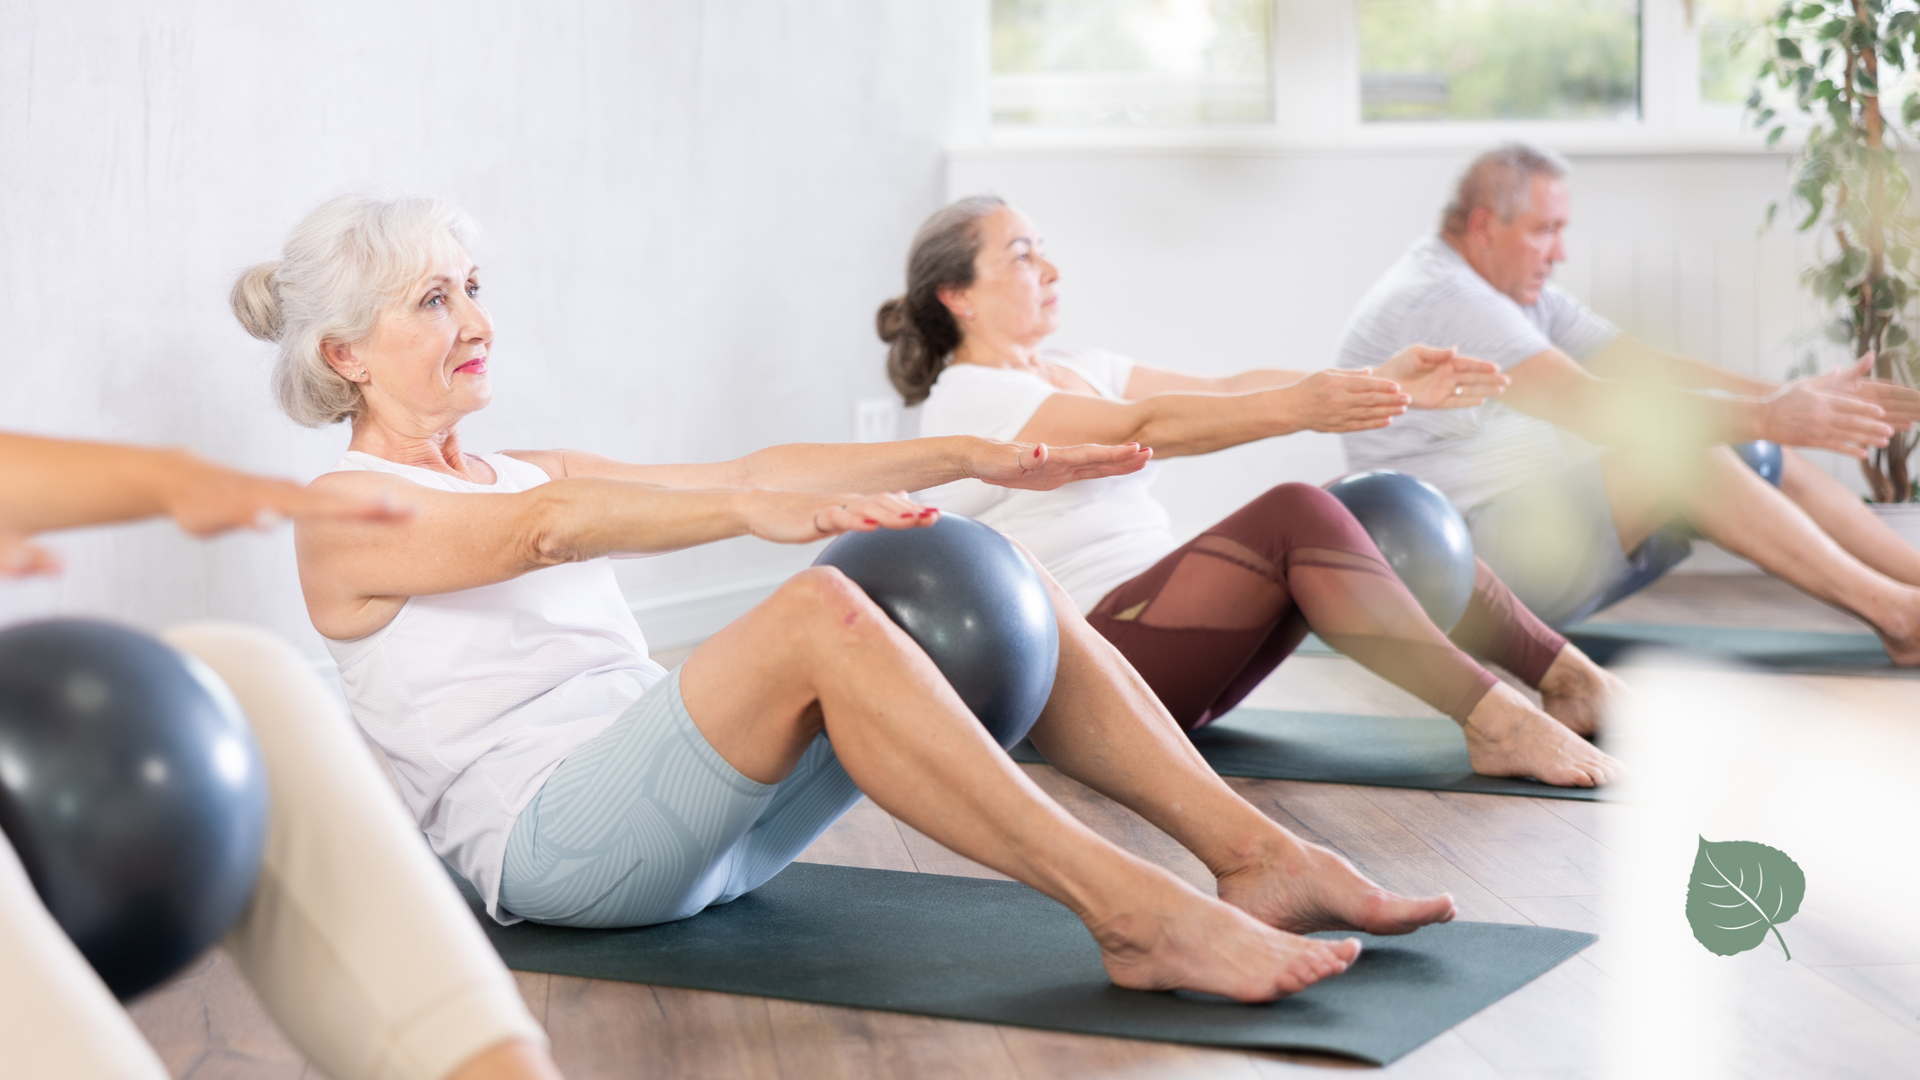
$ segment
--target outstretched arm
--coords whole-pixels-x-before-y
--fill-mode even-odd
[[[1846,388],[1845,377],[1858,378],[1861,364],[1847,372],[1791,383],[1764,396],[1718,396],[1665,383],[1600,377],[1556,349],[1548,349],[1510,368],[1513,383],[1503,400],[1512,408],[1567,427],[1594,442],[1646,455],[1650,460],[1715,443],[1767,439],[1789,445],[1822,448],[1862,459],[1871,447],[1884,446],[1894,429],[1886,421],[1887,410],[1856,393],[1835,392]]]
[[[38,532],[170,516],[192,535],[205,536],[240,527],[267,528],[285,520],[326,517],[386,522],[407,513],[394,502],[312,491],[288,481],[258,477],[208,462],[187,451],[35,437],[0,433],[0,574],[47,573],[58,569],[58,559],[27,541]]]
[[[538,569],[607,555],[662,553],[747,534],[782,543],[805,543],[850,531],[920,527],[937,521],[937,512],[917,505],[900,492],[877,495],[797,493],[756,489],[681,489],[603,478],[568,478],[509,495],[438,492],[380,472],[339,472],[320,477],[312,487],[338,498],[405,500],[418,508],[409,521],[381,526],[346,520],[302,521],[296,533],[302,587],[314,625],[325,636],[342,640],[363,636],[387,624],[409,597],[458,591],[498,583]]]
[[[1047,397],[1019,435],[1020,440],[1047,442],[1131,443],[1151,447],[1159,457],[1203,454],[1257,440],[1307,430],[1338,432],[1383,427],[1406,409],[1409,400],[1392,382],[1359,372],[1320,371],[1287,386],[1241,394],[1163,393],[1135,401],[1119,402],[1083,394],[1057,393]]]
[[[1473,407],[1502,392],[1509,381],[1492,362],[1457,355],[1456,350],[1416,344],[1405,348],[1377,369],[1354,371],[1394,382],[1410,399],[1410,408],[1426,409]],[[1222,377],[1204,377],[1135,365],[1124,394],[1130,400],[1171,393],[1212,394],[1237,394],[1293,386],[1308,377],[1305,373],[1279,369],[1258,369]]]
[[[1137,445],[1044,445],[959,436],[861,444],[789,444],[768,448],[729,462],[680,465],[637,465],[578,450],[509,452],[514,456],[538,465],[555,477],[616,479],[674,488],[758,488],[804,492],[876,492],[920,490],[960,479],[979,479],[998,486],[1049,491],[1072,481],[1131,473],[1143,467],[1152,454]]]

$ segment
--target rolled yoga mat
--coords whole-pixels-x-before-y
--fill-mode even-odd
[[[1787,673],[1848,674],[1901,677],[1920,677],[1920,669],[1894,667],[1878,638],[1873,634],[1655,624],[1586,622],[1565,629],[1566,636],[1598,663],[1609,664],[1635,647],[1654,647],[1712,654]]]
[[[1595,940],[1595,935],[1536,926],[1454,922],[1387,939],[1361,934],[1319,934],[1363,939],[1365,951],[1349,972],[1274,1003],[1252,1007],[1201,995],[1130,991],[1111,985],[1089,932],[1067,909],[1020,883],[799,863],[742,898],[679,922],[628,930],[583,930],[524,923],[502,928],[473,905],[500,956],[512,969],[760,996],[1098,1035],[1227,1047],[1325,1052],[1387,1065],[1561,963]]]
[[[1219,775],[1228,776],[1597,801],[1605,799],[1608,788],[1563,788],[1526,779],[1486,777],[1471,772],[1464,736],[1457,724],[1447,718],[1412,718],[1256,709],[1241,707],[1191,734],[1192,743]],[[1021,742],[1010,751],[1016,762],[1045,763],[1031,742]]]

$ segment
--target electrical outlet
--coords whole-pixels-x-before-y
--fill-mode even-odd
[[[854,438],[856,442],[866,443],[892,441],[897,437],[899,410],[897,403],[889,398],[862,398],[854,402]]]

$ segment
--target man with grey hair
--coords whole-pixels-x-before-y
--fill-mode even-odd
[[[1816,447],[1859,457],[1920,417],[1920,393],[1867,378],[1868,361],[1784,385],[1751,379],[1640,344],[1549,282],[1569,216],[1568,163],[1548,150],[1512,142],[1484,153],[1468,166],[1443,214],[1441,232],[1416,242],[1361,301],[1348,324],[1338,359],[1343,368],[1375,367],[1410,342],[1450,345],[1499,365],[1512,381],[1503,397],[1476,408],[1411,413],[1384,429],[1343,435],[1351,466],[1408,472],[1440,487],[1467,518],[1478,554],[1541,617],[1557,627],[1576,621],[1654,580],[1688,553],[1688,535],[1701,535],[1822,599],[1856,613],[1876,627],[1896,664],[1920,665],[1920,558],[1839,483],[1787,447]],[[1773,487],[1727,445],[1767,439],[1782,446]]]

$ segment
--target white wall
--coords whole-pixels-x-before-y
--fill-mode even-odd
[[[1330,365],[1352,306],[1409,243],[1434,229],[1450,183],[1472,150],[1229,150],[978,149],[954,155],[946,177],[949,197],[993,190],[1033,217],[1062,273],[1062,342],[1105,346],[1152,365],[1212,374],[1265,365],[1312,369]],[[1783,226],[1759,236],[1766,206],[1785,191],[1785,155],[1722,152],[1710,155],[1578,155],[1571,184],[1574,218],[1559,282],[1628,331],[1659,347],[1678,349],[1757,376],[1777,377],[1808,348],[1819,318],[1796,281],[1807,243]],[[1275,482],[1328,480],[1345,469],[1337,437],[1304,433],[1200,459],[1172,460],[1155,486],[1183,534],[1195,533]],[[1857,470],[1842,464],[1835,471],[1858,484]]]
[[[114,0],[66,5],[0,0],[0,319],[8,334],[0,377],[0,429],[188,445],[223,461],[303,479],[327,470],[346,442],[346,430],[302,431],[269,406],[266,348],[238,330],[224,302],[237,269],[274,255],[287,227],[312,205],[342,190],[372,186],[438,193],[466,205],[487,232],[479,254],[496,323],[496,404],[466,427],[470,447],[579,445],[638,460],[713,459],[781,440],[850,438],[852,399],[887,392],[871,321],[876,303],[897,289],[906,238],[943,195],[942,148],[974,122],[984,44],[983,0],[715,0],[699,3],[261,3],[242,0]],[[319,651],[302,613],[287,534],[195,544],[162,523],[56,538],[74,568],[58,582],[0,586],[0,622],[50,612],[98,612],[152,625],[205,614],[257,620]],[[805,554],[743,540],[685,556],[625,564],[621,573],[642,594],[664,581],[791,566]]]

